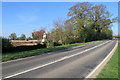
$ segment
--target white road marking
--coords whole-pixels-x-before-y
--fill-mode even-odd
[[[102,62],[93,69],[86,77],[87,78],[93,78],[91,77],[96,71],[97,70],[101,67],[100,66],[104,64],[104,63],[111,55],[117,47],[118,45],[118,41],[110,53],[104,58]]]
[[[2,62],[2,64],[9,63],[10,62],[14,62],[24,60],[30,58],[37,57],[35,56],[28,56],[30,57],[21,58],[13,60]],[[101,41],[97,41],[98,42],[89,43],[85,45],[96,43]],[[42,54],[38,56],[44,55],[45,54]],[[46,53],[49,54],[53,54],[51,53]]]
[[[107,41],[99,45],[93,47],[85,50],[81,52],[68,56],[66,56],[62,58],[57,60],[43,65],[30,69],[29,69],[25,71],[14,74],[6,77],[4,78],[10,78],[18,75],[32,71],[37,69],[40,68],[47,66],[51,64],[53,64],[61,61],[67,59],[81,54],[90,50],[94,49],[103,45],[111,41],[110,39],[109,41]]]

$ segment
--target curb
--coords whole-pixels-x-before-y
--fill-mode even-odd
[[[114,53],[118,46],[118,42],[117,40],[116,44],[112,50],[109,54],[109,55],[106,56],[101,63],[94,68],[85,78],[96,78],[96,76],[100,73],[98,72],[102,72],[101,71],[110,59]]]

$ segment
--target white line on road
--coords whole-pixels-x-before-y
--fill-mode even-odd
[[[100,73],[100,71],[109,60],[112,56],[112,55],[116,49],[118,45],[118,41],[110,53],[104,58],[102,62],[93,69],[86,77],[86,78],[95,78],[96,76],[96,74],[97,76],[99,71]],[[98,72],[96,71],[99,70]],[[93,76],[94,76],[95,77],[93,77]]]
[[[42,65],[39,66],[31,69],[29,69],[25,71],[14,74],[6,77],[4,78],[10,78],[18,75],[32,71],[38,69],[49,65],[52,64],[59,62],[72,57],[79,55],[90,50],[94,49],[103,45],[111,41],[110,39],[109,41],[107,41],[99,45],[93,47],[85,50],[81,52],[68,56],[66,56],[62,58],[49,63]]]
[[[30,57],[20,58],[13,60],[2,62],[2,64],[6,64],[6,63],[19,61],[32,58],[37,56],[28,56]],[[89,43],[85,45],[91,44],[95,44],[93,43],[101,42],[99,41],[91,43]],[[49,53],[45,53],[47,54],[51,54],[50,51]],[[38,56],[44,55],[45,54],[42,54]]]

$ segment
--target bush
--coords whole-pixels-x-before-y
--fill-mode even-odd
[[[37,49],[43,48],[47,48],[46,47],[45,43],[44,45],[40,44],[36,45],[30,46],[20,46],[14,47],[14,51],[25,51]]]
[[[39,47],[37,48],[46,48],[46,44],[39,44],[35,46]]]
[[[56,42],[54,42],[54,46],[58,46],[63,45]]]
[[[54,42],[51,42],[47,43],[47,48],[53,48],[54,46]]]
[[[72,38],[68,38],[65,40],[66,44],[70,44],[73,43],[74,39]]]
[[[0,53],[2,53],[2,49],[1,51],[2,47],[2,37],[0,37]]]
[[[12,44],[11,44],[9,39],[3,38],[2,39],[2,52],[7,52],[12,51],[13,47]]]

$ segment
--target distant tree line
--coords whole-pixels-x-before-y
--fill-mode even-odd
[[[112,37],[119,38],[120,38],[120,35],[116,35]]]
[[[16,33],[11,33],[9,36],[10,40],[26,40],[24,39],[32,40],[34,38],[30,37],[26,38],[25,34],[21,34],[21,36],[19,37],[17,37]]]
[[[39,30],[41,31],[36,31],[32,32],[32,37],[30,37],[26,38],[25,34],[23,34],[19,37],[17,37],[16,33],[11,33],[9,36],[10,39],[13,40],[25,40],[26,39],[31,40],[35,39],[33,40],[39,40],[43,38],[43,33],[44,35],[45,31],[44,29]]]
[[[23,34],[19,37],[17,37],[16,33],[11,33],[9,37],[11,40],[25,40],[26,38],[25,34]]]

